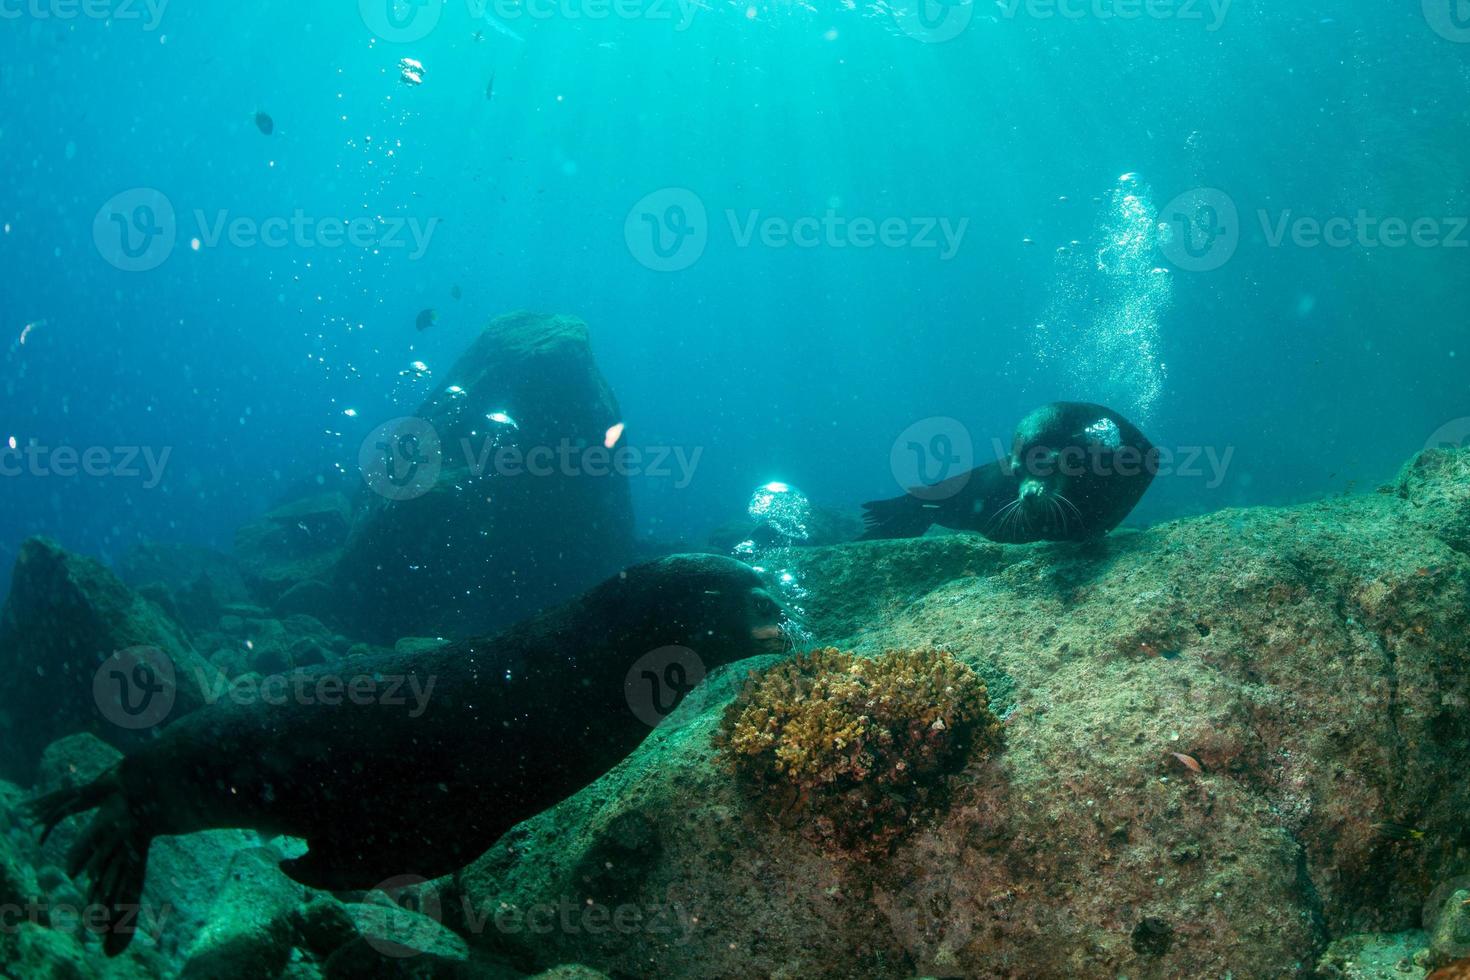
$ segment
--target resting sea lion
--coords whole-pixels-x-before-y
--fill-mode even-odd
[[[1116,527],[1134,508],[1158,473],[1159,453],[1138,428],[1116,412],[1097,404],[1058,402],[1033,411],[1017,426],[1010,456],[932,486],[912,489],[904,496],[865,504],[867,528],[864,539],[911,537],[923,534],[931,525],[978,532],[997,542],[1076,541],[1099,537]]]
[[[666,646],[688,647],[707,669],[783,646],[779,609],[752,568],[731,559],[702,555],[671,557],[631,568],[580,598],[486,639],[461,641],[428,653],[357,659],[292,675],[309,683],[322,677],[409,678],[409,689],[430,694],[413,708],[381,699],[238,704],[225,699],[187,715],[90,785],[51,793],[30,804],[46,835],[67,816],[99,808],[69,856],[69,874],[89,877],[89,900],[112,911],[112,924],[139,901],[151,839],[213,828],[244,828],[306,838],[309,851],[281,868],[302,884],[329,890],[362,890],[405,872],[432,878],[458,869],[485,851],[509,828],[574,794],[625,758],[651,730],[634,712],[624,685],[635,662]],[[129,944],[132,932],[109,928],[104,937],[105,952],[114,956]],[[688,691],[676,685],[664,695],[663,714]]]

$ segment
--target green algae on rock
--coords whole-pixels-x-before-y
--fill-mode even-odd
[[[959,767],[973,741],[988,750],[996,740],[1000,725],[989,710],[986,685],[975,672],[951,654],[931,649],[890,651],[876,658],[862,658],[830,648],[814,650],[751,677],[740,695],[726,708],[715,744],[754,797],[771,804],[817,837],[866,853],[883,853],[933,801],[944,774]]]
[[[1416,464],[1408,492],[1343,497],[1292,507],[1229,510],[1111,537],[1096,545],[1002,546],[966,534],[793,550],[787,563],[809,594],[807,625],[821,644],[866,655],[941,644],[985,678],[995,700],[1005,684],[1006,750],[983,758],[953,781],[949,803],[877,860],[855,860],[755,811],[712,747],[725,695],[707,698],[705,712],[677,730],[656,733],[622,765],[572,799],[520,826],[458,878],[470,908],[528,907],[551,897],[672,907],[687,916],[688,931],[522,936],[487,930],[470,938],[540,966],[577,961],[614,973],[671,979],[750,976],[1047,978],[1308,977],[1335,938],[1420,928],[1422,903],[1439,882],[1470,871],[1463,844],[1470,752],[1470,556],[1453,545],[1470,517],[1461,453]],[[1385,839],[1373,826],[1390,819],[1425,831],[1413,844]],[[635,851],[610,847],[631,813],[644,841]],[[1173,941],[1136,951],[1133,935],[1168,928]],[[1182,769],[1173,751],[1198,759],[1202,774]]]

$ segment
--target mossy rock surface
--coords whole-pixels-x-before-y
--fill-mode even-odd
[[[987,678],[1004,678],[1005,750],[966,768],[947,808],[924,821],[882,862],[843,859],[754,804],[717,760],[710,743],[728,693],[708,698],[690,722],[655,734],[626,762],[571,800],[516,829],[459,879],[470,906],[527,908],[569,897],[574,903],[664,909],[672,930],[593,933],[565,928],[534,937],[487,929],[470,938],[534,966],[579,961],[609,972],[673,978],[770,976],[879,977],[1309,977],[1334,938],[1417,928],[1423,901],[1438,881],[1465,871],[1464,814],[1470,810],[1470,648],[1470,560],[1457,546],[1467,453],[1416,460],[1408,489],[1283,508],[1226,511],[1082,544],[1006,547],[962,534],[799,550],[782,557],[810,596],[804,602],[817,643],[865,653],[934,646],[951,651]],[[1395,839],[1375,827],[1384,820],[1417,827],[1423,838]],[[620,845],[633,827],[638,846]]]

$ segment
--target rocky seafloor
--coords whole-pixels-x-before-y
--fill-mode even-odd
[[[146,642],[231,677],[349,660],[373,649],[308,616],[258,604],[222,557],[192,569],[189,587],[147,581],[168,578],[137,558],[127,577],[39,540],[24,547],[0,626],[0,662],[15,683],[0,702],[6,747],[0,792],[0,963],[9,977],[582,977],[1421,978],[1470,953],[1470,451],[1426,450],[1379,492],[1286,508],[1225,511],[1079,544],[1004,546],[968,534],[790,549],[763,559],[800,585],[804,624],[814,644],[867,653],[929,647],[950,651],[985,678],[1002,741],[946,778],[943,804],[914,810],[894,848],[878,854],[840,849],[797,813],[762,805],[734,776],[713,747],[723,710],[747,674],[779,658],[756,658],[721,670],[623,764],[564,803],[522,824],[459,874],[414,889],[333,896],[293,884],[274,865],[294,842],[223,830],[157,843],[144,898],[166,921],[112,961],[76,916],[84,892],[60,870],[72,823],[41,848],[17,807],[26,796],[101,772],[126,745],[85,703],[100,655]],[[153,554],[154,567],[183,559]]]

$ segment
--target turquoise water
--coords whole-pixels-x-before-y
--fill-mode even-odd
[[[640,528],[663,539],[694,538],[742,507],[752,485],[778,477],[837,507],[894,492],[888,451],[905,426],[933,415],[957,418],[985,446],[1032,406],[1061,397],[1104,401],[1133,416],[1162,445],[1235,448],[1225,480],[1160,485],[1139,519],[1369,488],[1466,406],[1463,297],[1470,275],[1466,168],[1468,46],[1451,4],[1210,5],[984,4],[914,11],[787,3],[504,6],[451,2],[398,9],[402,33],[375,4],[99,5],[110,21],[42,0],[8,0],[1,26],[0,307],[6,352],[0,418],[18,444],[171,448],[162,479],[7,477],[0,564],[24,535],[45,532],[82,551],[115,556],[142,535],[228,545],[233,528],[308,476],[350,460],[360,439],[391,409],[397,375],[413,360],[444,367],[490,315],[518,308],[574,313],[590,322],[595,350],[641,443],[706,447],[695,481],[635,481]],[[1122,174],[1136,174],[1144,227],[1180,194],[1217,187],[1239,208],[1238,247],[1220,268],[1188,272],[1143,240],[1129,272],[1103,272],[1101,236],[1120,221],[1114,197]],[[109,199],[136,188],[156,188],[176,211],[171,254],[146,273],[115,269],[95,244],[93,221]],[[688,190],[704,208],[701,254],[685,269],[658,272],[639,260],[634,205],[669,188]],[[1294,244],[1298,220],[1354,216],[1434,221],[1441,245]],[[399,218],[428,233],[424,248],[325,247],[314,237],[326,219]],[[273,246],[209,235],[223,217],[260,224],[300,216],[308,229]],[[789,245],[769,223],[830,215],[838,226]],[[892,220],[890,244],[853,244],[851,222]],[[402,80],[402,58],[422,63],[421,85]],[[429,332],[413,328],[424,308],[440,312]],[[662,222],[671,198],[644,205]]]

